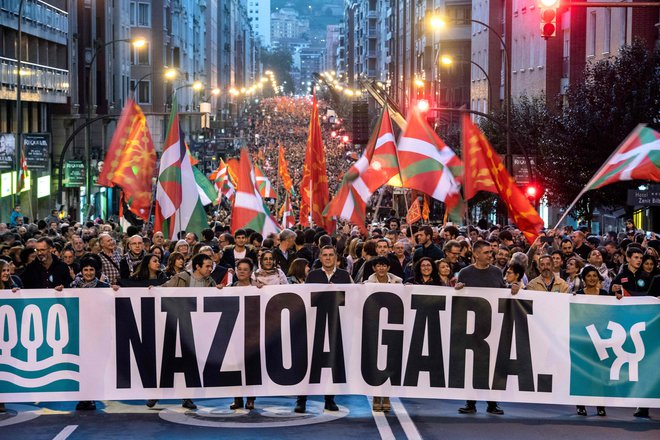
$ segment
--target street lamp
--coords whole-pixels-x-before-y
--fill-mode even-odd
[[[147,78],[153,75],[158,72],[151,72],[144,75],[137,80],[132,87],[131,90],[132,97],[135,98],[136,92],[139,88],[140,83]],[[162,71],[163,75],[166,80],[174,80],[178,76],[179,72],[178,70],[173,68],[169,68]]]
[[[129,43],[134,47],[139,49],[146,46],[146,40],[140,36],[139,38],[129,39],[118,39],[107,42],[97,47],[89,62],[89,76],[87,77],[88,85],[87,108],[87,122],[91,121],[93,102],[92,104],[93,88],[94,82],[92,81],[94,69],[94,62],[99,53],[104,50],[107,46],[122,42]],[[86,141],[84,150],[85,156],[85,197],[87,209],[89,211],[91,204],[91,160],[90,156],[91,140],[91,130],[88,128],[86,132]]]
[[[477,24],[486,28],[498,38],[504,51],[505,61],[505,107],[506,129],[506,150],[505,165],[508,171],[512,172],[511,138],[510,134],[511,106],[511,58],[509,50],[501,34],[496,31],[493,27],[482,21],[473,19],[447,19],[433,15],[430,20],[431,26],[436,29],[441,29],[445,28],[448,22],[464,23],[469,22]]]
[[[437,57],[436,55],[436,66],[437,64],[438,55],[441,62],[439,63],[445,66],[451,66],[454,62],[458,63],[465,64],[469,63],[475,66],[483,73],[488,84],[488,106],[490,109],[491,103],[491,94],[492,84],[488,75],[484,68],[479,64],[471,60],[462,60],[464,59],[454,60],[450,55],[446,55],[439,56],[439,52]]]

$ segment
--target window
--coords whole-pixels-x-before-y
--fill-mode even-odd
[[[597,25],[596,16],[596,11],[591,11],[589,18],[589,22],[588,24],[589,28],[587,32],[588,37],[587,46],[587,56],[594,56],[596,48],[596,23]]]
[[[139,48],[132,48],[131,53],[131,63],[139,65],[150,65],[150,45],[147,41],[143,47]]]
[[[151,104],[151,81],[145,80],[141,80],[138,87],[134,92],[136,101],[139,104]],[[130,84],[131,90],[135,89],[136,81],[131,79]]]
[[[136,25],[136,2],[132,1],[131,1],[129,5],[129,9],[130,23],[131,27]]]
[[[610,54],[611,34],[611,8],[606,8],[603,10],[604,14],[604,44],[603,53]]]
[[[143,27],[150,27],[151,13],[151,3],[146,3],[140,2],[142,3],[137,3],[137,10],[136,25]]]

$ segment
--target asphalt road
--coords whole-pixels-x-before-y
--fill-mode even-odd
[[[179,401],[163,401],[151,410],[141,401],[117,401],[97,402],[97,411],[75,412],[75,402],[8,404],[8,414],[0,414],[0,439],[14,440],[115,439],[251,439],[338,439],[349,438],[372,439],[536,439],[653,439],[660,439],[660,421],[651,419],[635,419],[631,408],[607,408],[607,417],[596,417],[594,408],[588,407],[589,417],[576,416],[573,406],[502,403],[505,414],[501,416],[486,414],[484,402],[478,402],[478,414],[461,416],[456,410],[464,402],[445,400],[419,399],[392,399],[393,411],[388,414],[371,412],[370,399],[363,396],[339,396],[336,400],[341,410],[335,413],[323,411],[322,397],[311,398],[308,404],[308,414],[301,415],[293,413],[295,398],[287,397],[257,399],[255,411],[227,409],[232,399],[210,399],[197,401],[198,408],[195,412],[182,409]],[[651,416],[660,417],[660,410],[651,409]]]

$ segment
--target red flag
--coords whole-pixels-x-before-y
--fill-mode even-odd
[[[408,224],[412,224],[421,220],[422,216],[420,206],[419,197],[416,197],[413,203],[410,207],[406,217],[406,221]]]
[[[477,190],[482,190],[497,193],[506,205],[510,216],[526,238],[530,244],[537,238],[544,223],[525,195],[520,190],[505,168],[499,157],[492,148],[483,134],[472,122],[467,114],[463,118],[463,157],[465,168],[465,199],[473,197]]]
[[[291,193],[293,188],[293,183],[288,170],[288,164],[285,155],[284,147],[281,145],[279,146],[278,165],[278,173],[282,182],[283,186],[288,193]]]
[[[430,209],[428,197],[425,193],[423,200],[422,218],[426,223],[429,219],[430,213]]]
[[[310,225],[308,217],[311,211],[312,221],[330,233],[334,232],[335,226],[335,221],[323,215],[324,208],[328,205],[329,199],[328,177],[327,176],[325,154],[322,141],[320,124],[318,114],[318,106],[315,93],[314,95],[306,150],[306,154],[300,190],[301,199],[300,208],[300,223],[304,226]]]
[[[124,193],[129,210],[142,219],[148,219],[152,200],[152,181],[156,164],[156,157],[155,148],[143,113],[139,106],[133,101],[129,100],[123,110],[106,155],[103,168],[98,179],[99,184],[106,186],[120,186]]]

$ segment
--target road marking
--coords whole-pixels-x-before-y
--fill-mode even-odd
[[[380,411],[374,411],[372,410],[372,414],[381,438],[383,440],[395,440],[394,434],[384,412]],[[373,398],[368,400],[369,403],[372,409],[373,408]]]
[[[421,440],[422,438],[420,434],[399,398],[391,398],[391,403],[397,417],[405,433],[408,440]]]
[[[53,439],[54,440],[64,440],[66,439],[76,430],[79,425],[68,425],[59,432]]]

